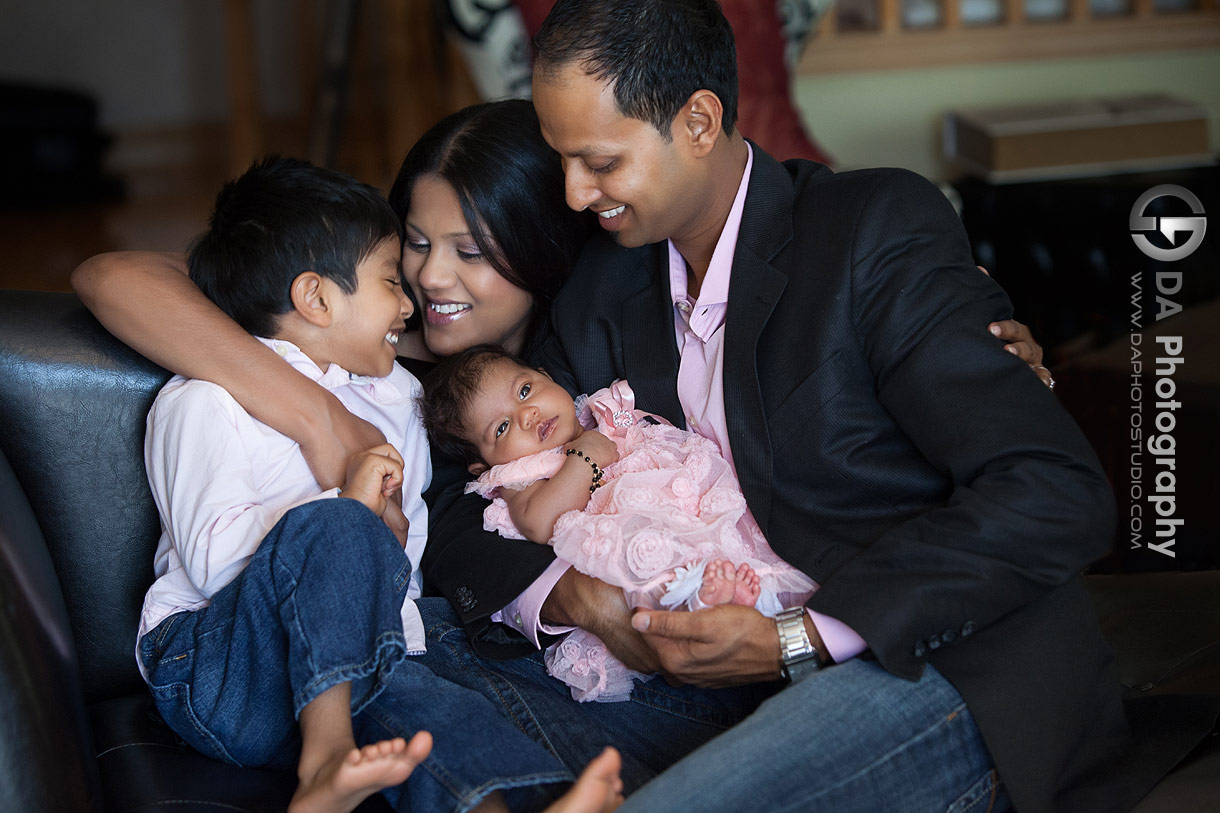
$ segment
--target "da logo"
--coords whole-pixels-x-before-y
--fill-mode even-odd
[[[1202,242],[1206,229],[1206,219],[1201,201],[1192,192],[1178,185],[1158,185],[1144,192],[1135,203],[1130,213],[1129,225],[1134,243],[1144,254],[1153,259],[1168,262],[1184,259],[1192,254]],[[1195,216],[1180,217],[1176,216],[1165,216],[1159,217],[1144,215],[1145,210],[1152,201],[1165,196],[1175,197],[1187,203]],[[1182,245],[1169,248],[1161,248],[1153,244],[1143,232],[1153,232],[1160,231],[1173,245],[1179,232],[1188,233],[1188,238]]]

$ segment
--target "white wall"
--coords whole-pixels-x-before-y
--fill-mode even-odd
[[[1052,99],[1158,91],[1171,92],[1201,104],[1208,110],[1211,147],[1220,151],[1220,49],[1201,49],[1172,52],[1152,52],[1126,56],[1032,61],[892,71],[797,76],[794,89],[795,99],[809,130],[843,169],[866,166],[903,166],[933,179],[943,177],[940,149],[941,115],[949,109]]]

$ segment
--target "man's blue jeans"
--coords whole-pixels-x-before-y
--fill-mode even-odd
[[[548,676],[539,654],[502,662],[482,659],[472,653],[457,619],[447,604],[420,605],[428,635],[428,659],[435,671],[495,699],[518,726],[546,744],[575,772],[609,743],[619,749],[624,759],[625,811],[833,811],[896,811],[966,813],[1009,810],[1010,804],[976,726],[958,691],[931,666],[917,683],[889,675],[872,660],[858,659],[827,669],[785,689],[776,683],[723,691],[670,686],[659,678],[637,686],[628,703],[574,703],[567,686]]]
[[[434,751],[404,785],[385,794],[399,810],[468,810],[491,791],[502,790],[513,809],[534,807],[563,790],[573,775],[557,758],[513,725],[487,697],[437,676],[419,658],[407,656],[400,614],[411,569],[393,535],[370,510],[351,500],[322,500],[293,509],[267,535],[240,576],[216,594],[207,608],[173,615],[141,639],[140,652],[158,708],[169,725],[193,747],[209,756],[239,765],[295,769],[300,747],[297,719],[302,708],[328,688],[350,681],[354,733],[358,745],[429,729],[434,735]]]
[[[917,683],[887,674],[874,660],[856,659],[816,673],[774,695],[742,723],[689,755],[627,799],[619,811],[818,811],[851,812],[896,811],[964,813],[1007,810],[1011,806],[973,719],[956,689],[930,665]]]

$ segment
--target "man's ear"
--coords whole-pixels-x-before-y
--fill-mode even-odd
[[[701,89],[692,94],[679,112],[675,125],[674,137],[682,139],[693,149],[696,156],[701,157],[711,151],[722,131],[723,105],[716,94],[706,89]]]
[[[293,281],[290,288],[290,298],[295,311],[310,324],[323,328],[329,327],[333,317],[334,302],[332,300],[332,293],[325,278],[313,271],[307,271],[298,275]]]
[[[468,465],[468,471],[471,475],[478,476],[490,468],[485,464],[481,462],[475,462]]]

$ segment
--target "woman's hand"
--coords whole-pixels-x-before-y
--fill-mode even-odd
[[[1055,383],[1049,370],[1043,364],[1043,349],[1033,337],[1028,327],[1014,318],[991,323],[988,328],[993,335],[1005,342],[1005,350],[1015,355],[1029,365],[1047,387],[1054,389]],[[986,275],[991,276],[982,265],[977,268]]]
[[[1033,337],[1028,327],[1015,319],[1010,319],[992,323],[988,327],[992,334],[1006,343],[1004,349],[1027,363],[1047,387],[1054,389],[1055,383],[1050,372],[1043,364],[1043,349]]]
[[[382,520],[394,534],[400,545],[405,549],[409,532],[409,522],[402,510],[402,496],[400,488],[388,496],[385,509],[381,515]]]

